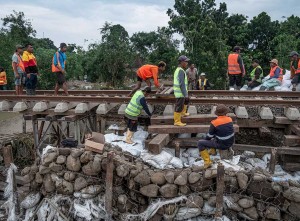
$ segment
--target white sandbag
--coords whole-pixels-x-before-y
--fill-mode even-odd
[[[153,160],[156,164],[152,166],[154,166],[159,169],[163,169],[169,164],[173,157],[172,155],[165,151],[162,151],[160,154],[156,155],[151,154],[146,152],[142,152],[140,157],[142,158],[144,162],[151,163],[153,164]],[[156,166],[159,165],[158,167]]]
[[[39,192],[37,193],[31,193],[27,196],[25,198],[20,204],[21,207],[25,209],[28,209],[33,207],[38,204],[41,198],[41,193]]]
[[[182,160],[176,157],[173,157],[170,162],[171,165],[175,168],[183,168],[183,165]]]
[[[199,149],[197,148],[188,148],[187,150],[187,154],[188,153],[190,157],[199,158]]]
[[[201,214],[201,209],[199,208],[194,208],[184,207],[180,207],[176,215],[175,220],[184,220],[192,218],[197,216]]]
[[[187,133],[182,133],[184,134],[180,134],[179,133],[178,138],[191,138],[191,134]]]
[[[250,158],[252,159],[248,159],[244,162],[246,162],[250,164],[254,167],[259,167],[263,169],[266,169],[267,166],[265,162],[262,160],[258,158]]]
[[[248,86],[246,85],[244,85],[240,90],[240,91],[244,91],[248,90]]]

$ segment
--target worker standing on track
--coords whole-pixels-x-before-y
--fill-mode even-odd
[[[216,155],[216,149],[223,150],[228,150],[233,145],[234,141],[234,129],[232,119],[231,117],[226,116],[229,111],[229,108],[222,104],[221,104],[216,107],[215,113],[218,117],[214,120],[212,120],[210,126],[208,134],[206,136],[205,140],[199,140],[197,145],[199,149],[200,154],[204,161],[204,169],[208,168],[213,164],[210,158],[210,154],[212,155]]]
[[[197,80],[196,89],[199,90],[208,90],[212,87],[211,86],[207,78],[206,79],[206,75],[205,73],[201,73],[198,82]]]
[[[280,86],[283,79],[283,71],[278,65],[278,60],[276,59],[272,59],[270,62],[270,67],[271,67],[269,75],[269,79],[263,79],[262,83],[263,82],[261,87],[260,88],[261,91],[263,91],[267,89],[273,88],[277,86]]]
[[[229,78],[229,84],[230,90],[234,90],[234,85],[236,85],[236,89],[239,90],[240,90],[242,82],[242,79],[245,75],[245,69],[243,61],[241,55],[240,56],[241,49],[239,46],[235,46],[233,50],[233,53],[230,53],[228,57],[228,66],[227,75]]]
[[[296,87],[300,82],[300,60],[299,55],[296,51],[292,51],[289,56],[291,59],[291,72],[293,75],[291,74],[291,76],[292,82],[291,82],[293,86],[292,91],[296,91]]]
[[[26,75],[24,63],[22,59],[23,49],[24,47],[20,45],[16,45],[16,50],[12,57],[12,67],[14,72],[15,82],[15,87],[16,95],[22,95],[23,93],[23,86],[25,85],[25,81]]]
[[[191,90],[195,90],[196,86],[196,82],[198,73],[197,69],[194,64],[191,64],[189,68],[186,71],[186,73],[188,77],[188,89]]]
[[[257,59],[253,59],[252,61],[252,65],[253,69],[250,74],[250,78],[248,84],[248,90],[252,90],[253,88],[257,87],[261,84],[263,76],[263,70],[259,64],[259,61]]]
[[[66,61],[67,58],[65,53],[67,50],[67,46],[65,43],[61,43],[60,46],[60,50],[57,51],[54,55],[52,61],[52,72],[55,73],[57,78],[55,88],[55,95],[57,96],[59,90],[61,87],[64,91],[65,95],[69,96],[68,95],[68,89],[66,81],[66,73],[65,69]]]
[[[29,95],[35,95],[36,93],[36,89],[38,81],[38,80],[37,76],[40,75],[38,70],[37,63],[36,59],[33,53],[33,49],[34,51],[32,44],[27,44],[26,47],[26,51],[24,51],[22,58],[23,58],[23,62],[25,67],[26,75],[25,85],[26,87],[26,94]]]
[[[141,113],[142,109],[144,109],[144,110],[149,117],[151,117],[151,114],[147,105],[145,97],[147,94],[151,92],[151,88],[147,86],[141,90],[137,90],[131,99],[125,110],[125,119],[127,122],[127,127],[126,138],[125,142],[129,144],[133,144],[132,138],[134,134],[137,130],[138,122],[138,117]]]
[[[128,96],[132,96],[137,90],[141,88],[142,82],[145,81],[146,83],[150,88],[151,90],[151,83],[150,81],[151,77],[154,81],[154,84],[158,90],[159,91],[163,90],[163,86],[160,86],[158,79],[159,74],[160,74],[164,71],[166,67],[166,63],[162,61],[161,60],[158,64],[158,66],[154,65],[148,65],[150,64],[144,65],[137,70],[137,83],[135,87],[130,93]]]
[[[2,67],[0,67],[0,90],[4,90],[8,89],[6,88],[7,82],[7,76],[4,68]]]
[[[189,113],[187,113],[187,106],[189,102],[188,91],[188,82],[186,73],[184,70],[187,66],[190,59],[183,55],[178,58],[178,60],[179,64],[176,70],[175,69],[173,85],[174,93],[176,100],[176,102],[174,114],[174,125],[177,126],[185,126],[186,124],[181,122],[181,117],[184,116],[189,116]]]

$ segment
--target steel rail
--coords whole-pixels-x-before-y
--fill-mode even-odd
[[[130,99],[129,97],[117,97],[95,96],[39,96],[41,95],[33,96],[28,96],[24,95],[20,96],[10,95],[0,95],[0,101],[6,100],[7,101],[13,101],[17,102],[21,101],[25,102],[32,101],[39,102],[37,101],[56,102],[64,102],[87,103],[128,103]],[[195,98],[191,97],[190,100],[190,104],[223,104],[227,105],[258,106],[270,105],[281,106],[295,106],[300,107],[300,99],[294,100],[272,99],[229,99],[221,98],[223,99],[200,98]],[[153,104],[175,104],[175,98],[157,98],[150,95],[147,99],[148,103]]]
[[[216,90],[212,90],[202,91],[196,90],[192,90],[188,92],[190,96],[233,96],[231,97],[237,96],[235,97],[243,96],[247,97],[248,96],[253,97],[258,96],[265,97],[263,96],[278,97],[284,97],[299,98],[300,96],[300,92],[286,91],[236,91]],[[70,90],[69,93],[71,95],[85,96],[86,95],[102,95],[117,96],[117,95],[121,96],[125,96],[129,94],[130,90]],[[51,96],[55,93],[54,92],[53,90],[38,90],[36,91],[37,95],[47,95]],[[13,90],[9,90],[5,91],[0,91],[0,95],[15,95],[15,91]],[[163,97],[164,96],[169,96],[171,95],[161,94],[159,96]],[[154,95],[156,91],[154,91],[150,94]]]

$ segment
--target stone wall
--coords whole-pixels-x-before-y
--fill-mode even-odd
[[[170,199],[180,196],[186,196],[187,200],[162,207],[150,220],[175,220],[181,220],[200,215],[213,216],[216,204],[216,183],[217,169],[204,170],[198,167],[172,170],[160,170],[154,169],[140,161],[140,159],[135,159],[113,148],[115,153],[114,160],[113,189],[113,216],[115,220],[124,220],[124,214],[139,214],[146,210],[149,205],[159,199]],[[107,145],[103,154],[98,154],[82,149],[61,148],[57,149],[50,149],[43,157],[40,164],[27,167],[22,170],[24,185],[30,185],[31,192],[39,191],[44,196],[50,197],[51,195],[60,194],[85,199],[92,199],[100,194],[104,194],[106,182],[106,169],[108,160],[107,153],[113,149]],[[247,172],[237,172],[227,169],[225,173],[224,215],[233,220],[300,220],[300,185],[297,181],[281,182],[272,182],[270,175],[266,171],[258,170]]]

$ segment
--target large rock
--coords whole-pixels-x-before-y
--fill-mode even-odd
[[[162,172],[156,172],[152,174],[150,180],[151,178],[151,182],[158,185],[164,185],[166,182],[165,174]]]
[[[39,184],[43,183],[43,178],[39,172],[35,174],[35,182]]]
[[[75,191],[79,191],[84,188],[88,186],[88,183],[85,178],[81,177],[79,177],[75,180],[74,185],[74,189]]]
[[[295,202],[300,202],[300,188],[294,187],[290,187],[290,188],[285,191],[284,190],[283,196],[288,199]]]
[[[55,152],[47,152],[43,157],[43,159],[42,164],[46,166],[50,166],[49,165],[51,162],[55,161],[58,156],[58,151],[53,151]]]
[[[74,181],[76,176],[73,172],[67,171],[68,172],[64,173],[64,179],[67,181]]]
[[[266,218],[274,220],[281,220],[281,216],[280,211],[279,209],[273,206],[270,206],[266,208],[265,214]]]
[[[58,189],[56,189],[58,193],[66,195],[70,195],[73,194],[74,190],[73,184],[72,183],[62,179],[62,182],[57,182],[56,186],[57,184],[56,188]]]
[[[249,207],[251,208],[244,209],[244,213],[251,218],[255,220],[257,220],[259,216],[255,207]]]
[[[29,209],[32,208],[38,204],[41,198],[41,194],[39,192],[37,193],[31,193],[25,197],[25,198],[20,204],[21,207],[25,209]]]
[[[51,170],[49,169],[51,168],[41,165],[39,167],[39,172],[41,175],[45,174],[50,173]]]
[[[235,197],[230,196],[226,196],[225,198],[224,196],[224,200],[228,208],[229,209],[237,212],[241,212],[243,210],[236,202],[234,198]]]
[[[140,190],[141,194],[148,197],[157,197],[159,188],[160,187],[154,184],[149,184],[149,185],[141,187]]]
[[[79,158],[77,158],[79,157],[75,158],[71,155],[70,154],[67,158],[67,162],[66,165],[68,170],[76,172],[80,171],[81,167],[81,163]]]
[[[70,155],[71,151],[71,148],[67,148],[61,147],[62,148],[58,148],[59,155],[67,156]]]
[[[201,178],[201,174],[196,172],[193,172],[189,174],[188,180],[190,184],[193,184],[197,182]]]
[[[94,158],[93,164],[92,167],[94,171],[94,172],[99,173],[101,170],[102,169],[101,162],[102,159],[100,155],[97,154]]]
[[[186,202],[186,206],[190,208],[202,208],[204,204],[203,199],[201,196],[194,194],[192,195],[190,195],[187,200]]]
[[[299,219],[300,219],[300,203],[292,202],[291,203],[288,209],[291,214],[295,216]]]
[[[239,186],[241,189],[246,189],[248,181],[248,176],[245,174],[240,172],[236,174]]]
[[[94,176],[98,174],[98,173],[93,170],[93,162],[89,162],[89,163],[83,166],[82,169],[83,173],[89,176]]]
[[[247,195],[252,196],[257,199],[267,200],[268,199],[276,196],[276,192],[272,189],[272,187],[271,183],[266,181],[262,182],[251,181],[247,188]]]
[[[199,192],[204,191],[210,188],[213,183],[213,179],[207,179],[203,177],[202,176],[200,180],[195,183],[190,185],[190,189],[195,192]]]
[[[175,220],[181,221],[182,220],[190,220],[190,218],[196,217],[200,215],[202,211],[200,208],[194,208],[180,207],[176,215]]]
[[[166,185],[162,186],[159,190],[162,196],[166,198],[171,198],[176,197],[178,192],[178,188],[177,185],[173,184],[164,184]]]
[[[50,174],[46,174],[43,179],[43,185],[46,192],[49,193],[54,192],[55,188],[55,186],[54,182],[53,182]]]
[[[91,185],[89,186],[84,188],[80,191],[82,194],[97,195],[101,192],[105,190],[104,189],[103,186],[99,185]]]
[[[186,185],[187,183],[188,177],[188,173],[185,171],[184,171],[178,175],[174,181],[174,185],[175,184],[182,186]]]
[[[117,175],[120,177],[124,177],[128,176],[129,172],[129,170],[128,166],[122,164],[120,165],[116,168]]]
[[[63,168],[62,165],[56,164],[55,162],[51,162],[53,163],[50,163],[49,168],[54,172],[58,172],[62,171]]]
[[[29,174],[30,170],[31,172],[31,167],[26,167],[21,171],[21,175],[24,176],[28,174]]]
[[[216,207],[216,196],[211,196],[208,200],[207,202],[209,206],[210,205],[212,207]]]
[[[88,163],[88,162],[93,160],[93,156],[91,151],[85,151],[80,157],[81,164],[82,163]]]
[[[191,193],[191,191],[188,185],[183,185],[185,186],[179,186],[179,192],[183,195],[187,195]]]
[[[66,160],[66,156],[62,155],[59,155],[57,158],[56,163],[59,164],[65,164]]]
[[[249,198],[243,198],[238,201],[239,206],[240,206],[245,209],[252,207],[254,204],[254,200]]]
[[[71,156],[75,158],[79,157],[83,154],[84,150],[80,149],[73,148],[71,151]]]
[[[175,179],[175,175],[172,171],[168,171],[165,175],[165,178],[168,183],[173,184]]]
[[[138,174],[134,179],[134,181],[142,185],[143,186],[145,186],[151,183],[150,177],[147,171],[145,170],[144,170]]]
[[[204,175],[206,179],[211,179],[216,177],[217,175],[217,169],[207,169],[206,168],[205,173]]]

